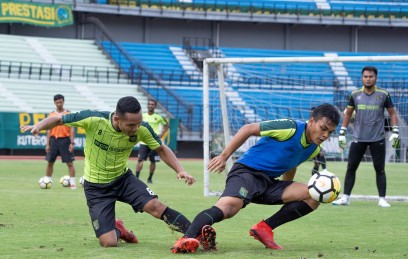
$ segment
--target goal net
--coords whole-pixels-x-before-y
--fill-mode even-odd
[[[408,76],[406,72],[408,68],[408,56],[340,56],[330,53],[325,56],[315,57],[276,57],[254,58],[211,58],[204,60],[203,97],[204,125],[203,129],[204,151],[204,196],[220,195],[225,185],[225,177],[220,177],[215,174],[210,174],[206,169],[211,158],[221,153],[232,137],[244,124],[282,118],[289,118],[299,120],[308,120],[311,108],[324,103],[330,103],[336,106],[342,115],[346,107],[349,94],[362,86],[361,77],[361,71],[364,66],[371,65],[378,68],[378,74],[377,85],[390,93],[399,117],[401,148],[395,151],[391,146],[387,146],[387,153],[386,158],[388,163],[405,163],[407,158],[408,132],[406,125],[408,117]],[[341,161],[347,159],[348,147],[344,150],[340,150],[338,146],[337,130],[323,145],[327,159]],[[226,173],[231,168],[233,161],[237,158],[257,141],[256,137],[251,137],[232,155],[227,164]],[[348,145],[350,144],[352,129],[352,122],[348,128]],[[371,161],[369,150],[363,158],[367,161]]]

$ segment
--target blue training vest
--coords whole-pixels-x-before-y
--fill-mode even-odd
[[[253,146],[236,161],[249,167],[254,169],[264,171],[267,175],[275,178],[280,176],[289,170],[310,159],[310,157],[319,146],[313,143],[305,147],[301,143],[302,134],[305,132],[306,127],[306,123],[301,121],[296,121],[296,131],[294,135],[288,139],[283,141],[279,141],[271,137],[266,136],[262,138]]]

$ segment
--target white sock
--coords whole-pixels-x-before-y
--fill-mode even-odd
[[[75,186],[75,177],[70,177],[70,183],[73,183]]]
[[[48,176],[44,176],[44,179],[48,179],[48,180],[52,181],[52,177]]]
[[[342,197],[343,198],[347,200],[349,200],[350,196],[345,194],[343,194]]]

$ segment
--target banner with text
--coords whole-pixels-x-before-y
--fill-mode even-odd
[[[50,27],[60,27],[74,24],[73,23],[73,16],[72,9],[70,5],[62,4],[45,4],[31,3],[11,1],[2,1],[0,4],[0,22],[7,23],[11,23],[16,22],[30,24],[39,26]]]
[[[44,149],[46,144],[46,130],[42,131],[36,138],[29,132],[23,132],[20,130],[20,126],[25,125],[32,125],[47,117],[47,114],[43,113],[11,113],[5,112],[0,114],[0,148],[15,149]],[[170,119],[170,128],[163,138],[163,142],[173,150],[177,149],[177,141],[178,119]],[[75,128],[75,149],[83,149],[85,142],[85,131],[81,128]],[[136,151],[140,145],[136,145],[135,147]]]

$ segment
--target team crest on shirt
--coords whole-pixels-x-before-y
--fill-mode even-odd
[[[248,193],[248,190],[243,187],[241,187],[239,191],[239,193],[242,197],[246,198],[244,197],[247,197]]]
[[[130,142],[136,142],[137,138],[136,136],[131,136],[129,139]]]
[[[94,229],[97,230],[100,228],[99,221],[98,220],[94,220],[92,223]]]

